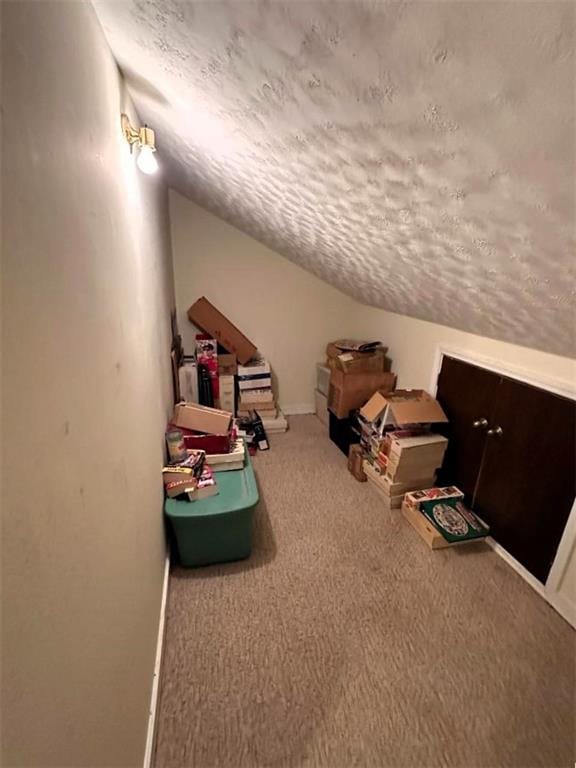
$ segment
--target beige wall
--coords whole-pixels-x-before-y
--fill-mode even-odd
[[[398,373],[398,386],[430,389],[436,354],[439,346],[449,346],[466,352],[484,357],[565,388],[576,387],[576,361],[566,358],[464,332],[451,328],[366,306],[361,306],[356,313],[355,332],[362,336],[379,338],[389,346],[389,354],[393,361],[393,369]]]
[[[160,469],[163,459],[163,431],[171,397],[169,366],[169,313],[172,297],[166,193],[159,180],[141,175],[120,134],[120,112],[125,105],[122,84],[91,7],[87,2],[3,2],[3,329],[3,437],[4,441],[2,631],[2,766],[141,766],[143,761],[160,606],[164,557]]]
[[[186,317],[186,310],[199,297],[204,295],[247,335],[270,361],[278,383],[279,402],[286,411],[314,409],[315,362],[324,359],[326,342],[347,334],[358,305],[350,298],[258,242],[171,190],[170,203],[176,297],[179,325],[186,351],[193,352],[195,330]]]

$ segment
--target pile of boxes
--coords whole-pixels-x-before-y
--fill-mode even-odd
[[[430,431],[431,425],[444,423],[448,421],[438,402],[422,390],[397,390],[392,393],[375,392],[360,410],[359,421],[364,458],[363,469],[368,480],[378,492],[388,510],[401,508],[404,495],[410,491],[434,486],[436,471],[442,464],[448,441],[445,437]]]
[[[239,407],[238,416],[249,418],[252,411],[256,411],[259,415],[266,432],[275,433],[287,431],[287,422],[284,416],[277,406],[272,387],[272,372],[269,362],[260,356],[254,358],[245,365],[238,366]]]
[[[422,389],[395,390],[396,378],[386,355],[387,349],[378,342],[362,342],[344,339],[327,344],[327,365],[317,364],[316,415],[324,422],[327,408],[330,439],[348,456],[348,469],[359,482],[369,482],[381,499],[381,507],[389,512],[402,510],[405,517],[431,548],[435,549],[478,540],[488,535],[488,528],[473,512],[464,506],[462,492],[453,486],[442,488],[435,487],[436,475],[444,460],[449,441],[441,432],[448,420],[439,403]]]
[[[488,536],[488,528],[463,502],[463,493],[454,486],[440,488],[435,486],[436,472],[442,466],[448,443],[446,436],[432,432],[432,428],[447,423],[447,418],[438,402],[423,390],[397,390],[392,393],[376,392],[360,410],[359,421],[361,436],[360,446],[363,456],[362,470],[366,478],[380,496],[387,511],[400,510],[430,548],[435,549],[477,541]],[[358,479],[362,479],[355,470],[354,474]]]
[[[266,432],[274,433],[286,431],[288,424],[282,412],[278,409],[272,386],[272,374],[270,363],[259,354],[255,345],[215,307],[205,297],[201,297],[188,310],[188,320],[204,332],[197,336],[196,360],[185,358],[179,372],[181,397],[188,402],[200,402],[206,405],[206,400],[202,399],[202,382],[198,385],[198,366],[202,365],[211,378],[212,405],[237,416],[249,431],[249,420],[260,421]],[[222,348],[226,350],[225,354],[220,353]]]
[[[317,366],[316,412],[320,419],[325,414],[324,403],[328,411],[328,425],[330,438],[347,456],[350,444],[360,442],[354,412],[359,409],[376,390],[391,392],[396,386],[396,375],[390,372],[391,362],[386,356],[387,349],[377,342],[342,339],[328,343],[326,350],[326,364]],[[325,385],[327,376],[329,379],[327,391]]]
[[[431,549],[437,549],[477,542],[489,536],[489,527],[464,505],[464,495],[456,486],[440,487],[434,487],[406,494],[402,504],[402,513]]]
[[[392,391],[396,383],[396,376],[390,372],[390,361],[386,356],[387,349],[378,342],[366,342],[343,339],[328,344],[326,348],[327,366],[330,370],[330,383],[328,397],[328,409],[338,419],[347,418],[352,410],[359,409],[376,390]]]

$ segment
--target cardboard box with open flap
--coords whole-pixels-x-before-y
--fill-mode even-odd
[[[425,391],[420,389],[411,390],[396,390],[392,393],[383,393],[379,391],[373,394],[361,409],[360,414],[366,421],[372,423],[379,421],[382,427],[390,425],[400,427],[411,424],[430,423],[446,423],[448,420],[439,403]]]
[[[257,352],[256,346],[205,297],[200,297],[188,310],[187,314],[189,321],[205,332],[210,333],[227,352],[235,355],[241,364],[247,363]]]
[[[339,370],[331,370],[328,400],[328,408],[339,419],[347,417],[351,411],[359,408],[374,391],[382,391],[393,392],[396,382],[396,375],[389,372],[368,373],[362,374],[351,373],[347,374]]]

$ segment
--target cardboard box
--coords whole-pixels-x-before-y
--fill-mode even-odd
[[[348,462],[348,469],[358,482],[367,482],[367,477],[363,469],[363,452],[361,446],[358,444],[354,444],[349,447]]]
[[[235,380],[233,375],[220,375],[219,380],[219,393],[220,409],[234,413],[235,413]]]
[[[271,368],[269,362],[262,357],[256,357],[247,365],[239,365],[237,373],[240,380],[254,378],[258,376],[271,376]]]
[[[213,434],[218,434],[227,433],[230,428],[232,419],[232,412],[208,407],[190,403],[179,403],[175,408],[172,423],[179,427],[191,430]]]
[[[263,410],[263,409],[251,406],[250,408],[243,408],[238,410],[237,414],[239,418],[251,418],[254,412],[258,413],[258,414],[262,420],[276,419],[278,416],[278,409],[276,408]]]
[[[235,385],[235,377],[232,375],[220,375],[219,380],[220,388],[227,392],[234,391]]]
[[[424,464],[406,466],[401,464],[396,467],[386,467],[386,476],[388,476],[393,483],[408,482],[410,478],[420,476],[425,474],[430,475],[435,475],[437,470],[441,466],[441,462],[435,461]]]
[[[401,507],[401,511],[404,516],[421,537],[428,545],[432,550],[452,546],[443,537],[433,524],[417,509],[408,505],[404,502]]]
[[[462,491],[455,486],[447,486],[443,487],[430,487],[410,492],[405,495],[405,503],[419,510],[422,502],[432,500],[441,499],[456,498],[463,499],[464,495]]]
[[[257,352],[256,346],[213,305],[204,297],[200,297],[188,310],[187,315],[190,322],[211,335],[231,354],[235,355],[242,364],[247,363]]]
[[[232,354],[222,354],[218,356],[218,371],[220,376],[227,375],[233,376],[237,374],[237,360],[236,355]]]
[[[245,404],[260,402],[274,402],[274,396],[270,387],[265,389],[246,390],[241,393],[241,401]]]
[[[391,424],[400,427],[407,424],[428,423],[444,423],[448,420],[439,403],[423,390],[397,390],[390,394],[381,390],[374,393],[361,409],[360,415],[370,423],[381,419],[382,426]]]
[[[340,354],[336,357],[329,358],[327,362],[330,370],[340,370],[349,373],[363,373],[382,372],[390,368],[390,360],[382,353],[371,354],[361,353],[348,352]]]
[[[276,405],[274,401],[245,401],[242,395],[238,406],[240,410],[247,411],[253,410],[262,411],[269,411],[271,412],[276,410]]]
[[[363,461],[363,470],[367,479],[370,484],[378,494],[382,502],[385,509],[389,511],[394,510],[399,510],[403,500],[403,494],[398,494],[393,496],[389,494],[383,480],[382,476],[377,473],[372,465],[367,461]]]
[[[345,418],[349,415],[350,411],[361,407],[374,392],[379,390],[390,393],[394,388],[396,383],[396,374],[387,372],[360,374],[347,374],[338,370],[331,370],[330,385],[328,399],[328,409],[338,418]]]
[[[430,476],[419,478],[411,478],[401,482],[396,482],[387,475],[379,473],[376,467],[369,461],[365,459],[363,465],[364,471],[378,486],[386,497],[390,498],[399,497],[401,501],[408,492],[429,488],[434,485],[434,477]]]
[[[416,437],[410,437],[398,439],[393,439],[390,443],[387,455],[388,459],[387,466],[392,467],[418,465],[425,465],[436,461],[441,462],[435,466],[441,466],[448,443],[447,438],[443,436],[434,434],[429,434]]]
[[[373,373],[389,371],[392,363],[386,356],[387,348],[377,343],[368,351],[360,351],[350,348],[344,349],[341,345],[347,347],[354,346],[355,342],[346,340],[328,343],[326,350],[328,367],[332,370],[339,370],[349,373]]]
[[[244,391],[266,389],[270,389],[272,385],[272,378],[264,374],[249,379],[243,378],[239,378],[238,383],[239,388],[244,394]]]

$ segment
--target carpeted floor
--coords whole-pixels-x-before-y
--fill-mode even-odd
[[[256,518],[254,555],[248,561],[187,571],[176,567],[171,574],[155,763],[156,768],[240,768],[246,766],[400,767],[473,766],[574,766],[574,631],[495,554],[481,546],[431,552],[400,515],[382,512],[376,492],[347,473],[345,458],[328,439],[315,416],[290,418],[291,431],[271,439],[272,450],[254,458],[262,500]]]

